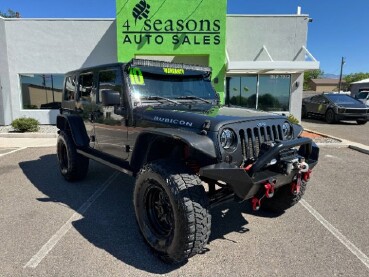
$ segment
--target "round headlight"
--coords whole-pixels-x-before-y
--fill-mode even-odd
[[[289,122],[285,122],[282,126],[282,131],[284,140],[285,139],[290,139],[292,135],[292,128]]]
[[[229,129],[224,129],[221,134],[220,137],[221,146],[225,149],[229,149],[233,147],[236,143],[236,139],[237,141],[236,135],[233,130]]]

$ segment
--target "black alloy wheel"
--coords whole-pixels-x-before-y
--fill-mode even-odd
[[[336,122],[336,116],[335,112],[331,109],[330,109],[328,110],[327,111],[325,117],[327,123],[332,124]]]
[[[147,217],[149,222],[149,226],[157,237],[163,238],[167,238],[171,236],[174,229],[174,221],[173,210],[168,196],[165,191],[160,185],[153,181],[148,187],[146,191],[145,198],[145,205]]]

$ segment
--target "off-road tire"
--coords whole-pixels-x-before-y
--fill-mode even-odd
[[[336,123],[337,119],[336,121],[336,116],[335,112],[331,109],[328,109],[325,115],[325,119],[328,124],[331,124]]]
[[[367,120],[363,119],[359,119],[356,121],[358,125],[363,125],[367,123]]]
[[[198,253],[203,253],[210,235],[211,225],[211,216],[208,209],[208,199],[199,177],[191,173],[187,168],[172,161],[165,161],[161,160],[146,165],[142,168],[137,177],[134,192],[134,206],[138,225],[145,241],[158,256],[164,261],[168,263],[182,263],[186,262],[188,258]]]
[[[261,207],[263,210],[281,213],[290,208],[299,202],[303,196],[305,192],[307,184],[307,182],[303,180],[301,180],[300,192],[296,194],[296,195],[292,193],[292,186],[290,185],[286,185],[281,187],[276,190],[274,196],[270,198],[263,199],[261,203]]]
[[[71,182],[81,180],[87,175],[89,163],[89,159],[77,153],[75,144],[70,134],[64,131],[60,131],[57,142],[57,155],[59,163],[59,168],[61,173],[66,180]]]

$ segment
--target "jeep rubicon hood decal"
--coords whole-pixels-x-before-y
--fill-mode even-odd
[[[158,105],[160,106],[138,107],[134,110],[137,126],[146,125],[150,122],[155,124],[156,123],[162,127],[165,125],[178,126],[198,129],[202,128],[205,121],[209,121],[211,127],[210,131],[218,131],[221,126],[238,122],[258,120],[259,121],[269,119],[280,120],[286,118],[283,116],[277,116],[274,114],[241,108],[217,107],[209,105],[199,105],[190,109],[188,107],[181,109],[182,105],[178,106],[168,105]]]
[[[171,124],[183,126],[191,127],[193,126],[193,122],[191,122],[179,119],[172,118],[168,118],[164,117],[154,116],[154,121],[158,121],[159,122]]]

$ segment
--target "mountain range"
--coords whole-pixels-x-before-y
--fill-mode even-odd
[[[332,74],[326,73],[328,74],[323,74],[321,78],[328,79],[339,79],[340,76],[336,74]],[[345,75],[344,75],[341,77],[345,77]]]

